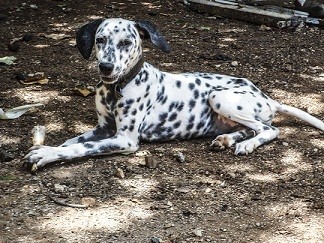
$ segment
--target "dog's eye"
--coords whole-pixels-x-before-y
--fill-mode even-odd
[[[99,44],[104,44],[106,41],[107,40],[103,37],[100,37],[96,38],[96,43]]]
[[[118,47],[121,47],[119,48],[123,47],[127,47],[131,45],[132,43],[130,40],[126,39],[124,40],[123,40],[118,43]]]

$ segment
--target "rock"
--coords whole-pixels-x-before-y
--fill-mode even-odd
[[[13,160],[14,158],[14,157],[11,153],[4,151],[0,150],[0,162],[9,162]]]
[[[270,31],[271,29],[272,28],[265,25],[261,25],[259,29],[261,31]]]
[[[232,61],[231,64],[232,67],[236,67],[240,64],[236,61]]]
[[[27,42],[33,39],[33,35],[32,34],[28,34],[28,33],[24,35],[21,40]]]
[[[157,167],[158,162],[156,157],[152,156],[146,156],[145,159],[145,164],[148,168],[153,169]]]
[[[285,147],[289,146],[289,143],[285,142],[282,142],[283,146],[287,146]]]
[[[178,150],[175,154],[175,155],[177,159],[180,163],[184,163],[186,159],[183,153],[179,151]]]
[[[125,177],[123,170],[121,168],[117,168],[115,174],[115,176],[121,179],[124,179]]]
[[[160,238],[156,237],[152,237],[150,240],[151,243],[162,243],[162,240]]]
[[[83,205],[84,205],[88,207],[94,206],[96,203],[96,199],[91,197],[85,197],[81,199],[82,206]]]
[[[194,236],[201,237],[202,237],[202,230],[200,229],[196,229],[192,232],[196,235]]]
[[[57,192],[64,192],[66,187],[66,186],[58,184],[57,182],[55,185],[54,183],[54,191]]]

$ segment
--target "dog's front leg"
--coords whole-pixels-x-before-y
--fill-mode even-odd
[[[69,139],[63,143],[60,147],[65,147],[73,144],[80,143],[84,143],[90,141],[97,141],[105,139],[111,137],[116,134],[115,125],[113,121],[112,124],[114,125],[110,125],[108,124],[101,126],[102,125],[98,125],[93,129],[84,133],[84,134],[78,136],[73,138]]]
[[[87,141],[89,142],[71,144],[64,147],[57,147],[43,146],[37,147],[30,151],[24,158],[26,162],[31,165],[36,164],[37,168],[40,168],[47,164],[52,163],[56,161],[69,160],[85,157],[91,156],[104,155],[116,153],[130,153],[135,152],[138,148],[139,139],[133,139],[128,136],[124,134],[117,134],[110,138],[104,139],[97,141]]]

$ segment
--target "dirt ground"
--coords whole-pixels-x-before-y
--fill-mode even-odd
[[[96,124],[96,117],[93,96],[83,97],[72,92],[77,87],[93,86],[99,81],[93,57],[88,61],[83,59],[75,47],[75,32],[82,24],[101,17],[120,17],[133,20],[146,19],[155,23],[171,44],[173,50],[169,55],[155,50],[151,44],[145,44],[145,60],[165,71],[176,72],[215,72],[249,78],[270,96],[282,102],[303,109],[324,121],[323,93],[324,89],[324,29],[306,27],[299,31],[272,29],[265,30],[258,25],[197,13],[190,10],[180,1],[88,1],[57,0],[47,1],[35,1],[2,0],[0,6],[0,56],[16,56],[15,65],[0,65],[0,108],[7,109],[30,103],[44,103],[42,107],[32,109],[18,119],[0,121],[0,242],[277,242],[324,242],[324,141],[322,132],[294,118],[278,115],[273,123],[281,130],[280,137],[247,156],[235,156],[232,150],[217,152],[210,150],[211,138],[163,143],[143,144],[138,153],[126,156],[120,155],[81,160],[70,163],[59,163],[32,174],[23,165],[22,159],[31,145],[31,130],[36,125],[46,125],[47,131],[45,143],[49,145],[59,145],[67,139],[88,130]],[[25,74],[33,74],[42,71],[49,80],[48,84],[23,85],[15,78]],[[30,33],[33,37],[29,42],[20,41],[16,51],[9,51],[8,42]],[[87,209],[64,206],[54,202],[51,198],[73,204],[91,204]],[[144,165],[145,156],[152,156],[158,163],[155,169]],[[181,164],[177,155],[180,151],[186,158]],[[116,169],[122,170],[126,177],[116,176]]]

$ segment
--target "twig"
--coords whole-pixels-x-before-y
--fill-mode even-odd
[[[87,205],[77,204],[66,203],[66,202],[59,200],[49,195],[47,196],[55,203],[59,205],[64,206],[75,208],[85,208],[89,207]]]

